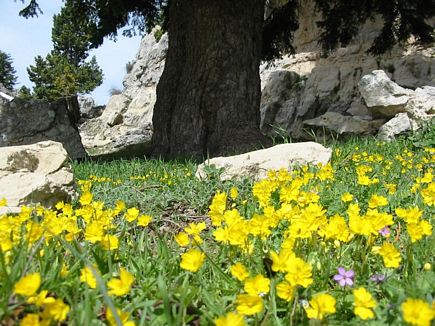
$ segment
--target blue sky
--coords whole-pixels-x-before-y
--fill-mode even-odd
[[[11,55],[18,79],[16,87],[18,88],[24,85],[28,87],[33,87],[33,84],[29,81],[26,69],[29,65],[34,64],[34,58],[38,55],[44,56],[52,50],[51,35],[52,19],[53,15],[59,12],[62,4],[62,0],[38,0],[40,6],[44,13],[37,18],[26,19],[18,15],[19,11],[25,6],[20,0],[0,0],[0,50]],[[120,35],[116,43],[107,39],[101,47],[91,52],[90,55],[95,55],[98,63],[102,69],[104,74],[104,79],[103,84],[94,90],[92,94],[97,104],[106,104],[108,100],[110,89],[115,88],[122,89],[122,80],[125,74],[125,64],[133,59],[140,45],[140,37],[127,38]]]

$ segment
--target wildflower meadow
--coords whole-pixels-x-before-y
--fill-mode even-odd
[[[433,218],[435,211],[435,148],[404,138],[388,144],[371,139],[333,143],[333,160],[326,166],[299,166],[291,170],[269,171],[267,179],[256,181],[246,178],[224,182],[219,179],[220,171],[211,168],[207,180],[199,180],[194,176],[196,165],[192,162],[166,162],[140,159],[105,162],[72,162],[79,194],[73,203],[58,203],[54,209],[23,207],[19,215],[0,215],[0,313],[1,325],[281,325],[433,325],[435,314],[435,292]]]

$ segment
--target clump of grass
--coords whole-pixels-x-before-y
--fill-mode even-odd
[[[47,324],[112,325],[158,325],[163,324],[190,325],[268,325],[333,324],[358,325],[365,321],[380,324],[396,324],[429,325],[434,316],[433,305],[435,291],[433,222],[435,208],[434,147],[416,147],[410,139],[402,138],[388,144],[369,139],[335,143],[332,162],[325,166],[305,166],[291,171],[270,171],[269,178],[257,182],[247,179],[223,182],[215,170],[207,181],[195,178],[196,165],[192,162],[165,162],[157,160],[140,160],[73,163],[81,197],[72,204],[59,203],[54,210],[42,208],[25,209],[18,215],[0,215],[0,317],[4,323],[43,322]]]

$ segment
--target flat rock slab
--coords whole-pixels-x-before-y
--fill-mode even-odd
[[[220,176],[220,180],[227,180],[239,177],[251,177],[257,180],[266,178],[268,170],[273,170],[286,169],[290,171],[294,165],[316,164],[320,163],[324,165],[331,160],[332,150],[314,142],[301,142],[303,143],[282,144],[274,146],[270,148],[264,149],[229,157],[219,157],[210,159],[199,165],[195,176],[201,179],[208,177],[206,172],[207,166],[213,166],[218,169],[224,169]]]
[[[45,141],[30,145],[0,147],[0,198],[6,198],[8,206],[4,207],[0,207],[0,214],[15,213],[20,211],[20,206],[25,205],[41,204],[46,207],[51,207],[59,201],[69,202],[74,194],[73,179],[73,175],[68,164],[69,159],[66,151],[60,143],[52,141]]]

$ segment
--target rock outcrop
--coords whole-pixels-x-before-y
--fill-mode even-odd
[[[234,156],[212,158],[199,165],[196,174],[197,177],[202,179],[207,177],[206,166],[212,166],[217,169],[222,169],[220,176],[221,180],[227,180],[240,177],[250,177],[257,180],[266,178],[268,170],[275,170],[286,169],[290,171],[294,165],[319,164],[327,164],[331,158],[332,150],[314,142],[300,142],[302,143],[281,144],[265,149],[250,152]]]
[[[392,118],[397,114],[405,111],[405,107],[410,98],[412,91],[401,87],[391,80],[383,70],[375,70],[368,74],[363,76],[358,84],[359,90],[364,100],[372,115],[388,118]]]
[[[77,97],[80,113],[80,122],[84,122],[88,119],[95,118],[101,116],[102,113],[105,107],[106,106],[98,106],[96,105],[94,100],[91,96],[87,96],[79,95]]]
[[[68,165],[68,155],[61,143],[50,141],[44,141],[32,145],[14,146],[4,147],[0,148],[0,198],[6,198],[8,206],[4,207],[0,207],[0,215],[19,211],[22,205],[40,204],[49,208],[59,201],[69,202],[74,194],[73,179],[73,175]]]
[[[378,139],[388,141],[394,140],[396,136],[412,129],[411,121],[406,113],[399,113],[391,119],[386,123],[380,127],[377,137]]]
[[[153,33],[147,35],[142,39],[140,48],[133,62],[127,65],[129,70],[123,81],[124,89],[121,94],[112,95],[101,116],[87,121],[79,127],[84,147],[90,156],[116,157],[143,156],[149,152],[152,133],[152,121],[153,109],[156,99],[156,86],[163,71],[168,39],[164,34],[157,43]]]
[[[361,95],[358,87],[361,77],[375,70],[384,70],[399,89],[416,89],[425,86],[435,86],[435,48],[431,46],[423,46],[411,39],[405,46],[395,46],[390,52],[378,57],[366,53],[384,25],[379,17],[366,22],[349,46],[337,50],[325,56],[319,44],[321,32],[316,23],[322,18],[315,11],[314,0],[302,1],[299,10],[299,27],[294,36],[293,45],[296,51],[296,55],[287,55],[275,61],[263,63],[260,67],[262,94],[260,111],[261,115],[260,129],[264,134],[302,140],[309,138],[304,126],[304,121],[314,119],[328,112],[334,112],[355,118],[351,122],[366,124],[369,129],[361,128],[364,134],[373,132],[372,126],[378,124],[367,122],[376,118],[368,108]],[[130,70],[124,80],[124,89],[121,94],[113,96],[101,117],[87,121],[80,129],[84,145],[88,153],[93,156],[106,155],[143,155],[148,151],[152,134],[152,117],[156,94],[156,87],[164,66],[165,55],[167,50],[167,37],[163,36],[159,42],[155,41],[153,33],[143,37],[140,49],[135,59],[129,66]],[[274,0],[269,2],[265,15],[270,15],[272,9],[283,4],[283,0]],[[388,118],[394,117],[401,110],[390,112]]]
[[[329,131],[339,135],[373,135],[377,134],[378,138],[384,140],[393,140],[395,136],[410,130],[415,130],[419,128],[427,121],[435,116],[435,87],[426,86],[413,90],[401,87],[392,81],[383,70],[376,70],[364,76],[363,76],[358,85],[362,98],[368,109],[368,116],[352,116],[330,111],[316,118],[305,120],[303,122],[305,127],[319,131],[317,136],[327,135]]]
[[[435,117],[435,87],[427,86],[413,90],[401,87],[395,83],[381,70],[377,70],[363,77],[358,85],[363,99],[373,116],[392,118],[384,125],[379,130],[378,138],[385,140],[391,140],[397,135],[410,130],[415,130],[421,127],[427,121]]]
[[[383,124],[386,120],[382,119],[370,120],[366,120],[356,117],[343,115],[337,112],[327,112],[320,116],[313,119],[305,120],[303,124],[314,129],[323,128],[336,134],[341,135],[373,135],[377,133],[379,129]]]
[[[299,27],[294,36],[295,55],[286,55],[281,59],[262,64],[260,68],[260,74],[262,82],[261,121],[261,130],[265,133],[271,135],[282,135],[283,131],[293,139],[303,139],[307,137],[302,127],[302,121],[312,119],[331,111],[347,115],[356,116],[366,121],[372,116],[361,96],[358,86],[361,77],[370,73],[374,70],[384,70],[395,83],[398,93],[400,88],[416,89],[425,85],[435,87],[435,48],[431,46],[423,46],[411,40],[404,46],[395,46],[390,52],[378,57],[370,55],[367,51],[383,26],[380,19],[370,20],[365,24],[350,45],[345,48],[340,48],[327,56],[322,56],[322,50],[318,42],[320,38],[320,31],[316,24],[320,17],[313,17],[314,9],[314,2],[310,0],[301,2]],[[269,86],[280,82],[288,73],[292,73],[292,79],[285,78],[286,89]],[[393,111],[389,115],[389,119],[399,112]]]
[[[66,100],[59,100],[55,102],[48,102],[36,100],[25,100],[16,98],[9,102],[0,103],[0,147],[33,144],[41,141],[50,140],[62,143],[71,158],[76,159],[85,157],[86,153],[82,145],[79,133],[71,119],[67,106]]]

